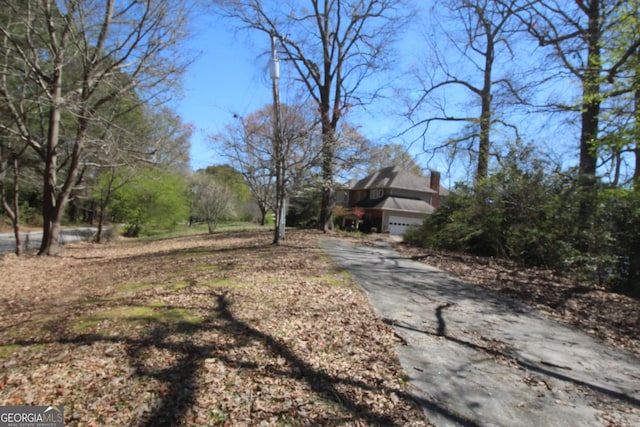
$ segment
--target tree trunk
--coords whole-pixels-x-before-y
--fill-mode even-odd
[[[22,252],[22,243],[20,235],[20,217],[19,194],[19,167],[18,156],[14,154],[13,161],[13,168],[14,172],[13,181],[13,214],[11,218],[13,225],[14,234],[16,246],[16,255],[20,256]]]
[[[490,98],[490,94],[489,96],[483,96],[482,103],[482,114],[480,120],[480,132],[478,150],[479,148],[476,176],[476,182],[487,178],[488,174],[488,170],[490,147],[490,122],[491,120],[490,101],[485,101],[486,98]]]
[[[50,129],[48,137],[48,148],[46,153],[43,212],[43,240],[38,254],[51,256],[59,254],[60,248],[59,237],[64,209],[74,186],[78,184],[77,180],[79,172],[81,156],[89,124],[91,114],[86,103],[78,114],[78,126],[76,132],[72,151],[65,180],[59,190],[57,186],[57,151],[60,128],[61,112],[63,100],[61,93],[62,72],[59,71],[52,97],[52,105],[50,113]],[[85,87],[81,96],[86,101],[89,97],[89,89]]]
[[[323,123],[323,127],[322,131],[323,135],[322,160],[322,173],[321,205],[319,219],[319,228],[326,233],[333,230],[332,214],[333,174],[334,172],[333,167],[334,161],[335,133],[331,126]]]
[[[60,189],[57,188],[57,157],[55,148],[48,150],[46,159],[43,211],[43,239],[38,255],[55,255],[59,253],[60,249],[59,237],[61,228],[61,222],[66,204],[73,188],[77,184],[76,180],[79,170],[81,154],[86,136],[89,120],[85,118],[80,118],[71,155],[66,178]],[[50,137],[57,138],[50,143],[56,148],[59,135],[60,117],[60,108],[51,115],[57,116],[57,122],[53,125],[57,128],[54,133],[50,132]],[[51,121],[56,121],[55,116]]]
[[[614,188],[617,188],[619,184],[621,176],[622,156],[622,151],[616,147],[612,147],[612,152],[613,174],[613,178],[610,185]]]
[[[337,144],[336,137],[336,129],[341,115],[340,108],[340,101],[342,97],[341,90],[341,85],[343,84],[341,66],[336,66],[337,72],[335,78],[335,91],[333,95],[333,101],[331,101],[331,91],[333,79],[331,72],[331,64],[327,61],[324,65],[324,83],[320,88],[320,99],[321,127],[322,137],[321,160],[322,164],[321,169],[322,187],[321,192],[321,206],[318,226],[326,233],[335,229],[332,220],[333,200],[334,174],[335,153]],[[328,58],[328,46],[325,45],[325,58]]]
[[[488,174],[489,160],[491,142],[490,141],[490,134],[492,114],[491,108],[492,98],[492,67],[494,58],[493,45],[490,37],[487,37],[487,50],[485,56],[485,63],[483,88],[481,94],[481,107],[480,126],[478,159],[476,177],[476,182],[487,178]]]
[[[636,69],[634,79],[634,115],[635,155],[635,166],[633,176],[633,185],[636,190],[640,190],[640,65],[636,65]],[[637,52],[637,59],[640,64],[640,47]]]
[[[13,170],[13,195],[11,204],[7,201],[4,186],[5,179],[8,166],[8,158],[3,157],[0,162],[0,199],[2,207],[12,223],[12,227],[14,232],[15,245],[16,245],[15,251],[16,255],[20,256],[22,252],[22,244],[20,234],[20,217],[19,194],[19,169],[18,154],[10,154]]]
[[[476,12],[481,25],[483,26],[486,34],[486,48],[484,54],[484,66],[482,91],[480,92],[481,100],[480,130],[479,141],[478,160],[476,176],[476,182],[486,179],[488,174],[491,143],[492,107],[492,91],[493,63],[495,59],[495,35],[492,27],[492,23],[488,21],[485,15],[486,10],[481,9]]]
[[[51,104],[49,112],[49,129],[46,148],[44,153],[45,161],[43,189],[43,235],[41,244],[38,255],[54,255],[58,253],[59,249],[59,243],[60,215],[58,214],[57,195],[57,148],[60,130],[60,126],[62,102],[62,59],[58,58],[53,80],[51,84]]]
[[[266,221],[267,210],[265,206],[261,205],[259,206],[260,212],[260,216],[261,214],[260,221],[260,225],[265,227]]]
[[[583,194],[581,198],[579,217],[583,231],[588,229],[595,209],[595,200],[597,156],[597,148],[596,143],[598,136],[601,99],[600,86],[601,72],[602,68],[600,50],[601,35],[600,30],[600,1],[590,1],[588,9],[587,49],[587,69],[584,74],[583,82],[579,168],[579,186]]]
[[[104,225],[105,213],[110,200],[110,198],[112,191],[112,182],[108,185],[107,193],[104,198],[99,204],[98,221],[98,230],[96,236],[96,243],[101,243],[102,239],[103,229]]]
[[[600,50],[601,35],[600,30],[600,1],[591,1],[589,9],[588,35],[587,39],[588,45],[587,69],[584,74],[583,85],[583,100],[581,120],[580,155],[580,173],[595,180],[597,157],[595,143],[598,137],[600,105],[601,105],[600,76],[602,68]]]
[[[116,174],[114,168],[110,168],[109,171],[110,174],[106,192],[99,202],[98,223],[98,231],[96,237],[96,243],[101,243],[105,217],[107,208],[109,205],[111,196],[115,190],[114,185]],[[191,220],[189,225],[191,226]]]
[[[101,243],[102,239],[103,228],[104,216],[104,210],[101,206],[99,213],[98,230],[97,229],[96,240],[95,238],[96,243]]]

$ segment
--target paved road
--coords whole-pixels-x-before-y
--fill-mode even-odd
[[[404,342],[398,346],[400,360],[411,381],[419,390],[415,395],[432,423],[438,426],[564,426],[640,425],[640,359],[629,353],[610,347],[580,331],[545,318],[526,306],[477,287],[465,284],[444,272],[400,256],[384,241],[376,242],[373,247],[357,247],[348,242],[327,238],[322,244],[323,249],[340,265],[348,270],[368,294],[370,302],[383,320],[393,325],[397,334]]]
[[[90,239],[96,235],[97,231],[97,227],[78,227],[74,228],[70,228],[62,229],[60,233],[60,243],[66,243],[74,241]],[[21,239],[24,250],[34,250],[39,248],[42,240],[42,231],[33,231],[26,233],[21,233]],[[4,233],[0,235],[0,253],[15,252],[15,237],[13,233]]]

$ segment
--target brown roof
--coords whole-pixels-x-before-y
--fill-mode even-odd
[[[427,177],[416,175],[404,170],[397,166],[384,168],[362,179],[349,182],[349,189],[353,190],[376,189],[392,188],[419,191],[430,193],[436,193],[431,187],[431,176]],[[441,186],[440,191],[440,195],[448,195],[448,190]]]
[[[407,212],[413,212],[423,214],[431,214],[435,210],[433,206],[422,200],[413,199],[389,196],[374,207],[378,209],[397,210]]]

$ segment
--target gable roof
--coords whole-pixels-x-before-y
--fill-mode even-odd
[[[393,166],[384,168],[366,177],[355,182],[350,183],[350,189],[355,190],[392,188],[419,191],[424,192],[436,193],[431,187],[431,182],[430,177],[419,176],[404,170],[397,166]]]
[[[374,200],[370,199],[363,199],[356,203],[356,206],[363,208],[389,210],[394,210],[418,213],[423,214],[431,214],[436,209],[431,205],[423,200],[404,197],[392,196],[387,196],[382,199],[378,199]]]
[[[433,206],[422,200],[413,199],[389,196],[387,197],[377,205],[374,207],[377,208],[387,210],[396,210],[406,212],[413,212],[423,214],[431,214],[435,209]]]

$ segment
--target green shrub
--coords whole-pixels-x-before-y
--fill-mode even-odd
[[[186,179],[180,175],[165,171],[153,169],[148,169],[140,171],[116,193],[112,197],[111,212],[113,221],[124,224],[123,234],[128,237],[136,237],[146,234],[170,230],[176,227],[180,222],[186,222],[189,216],[188,188]]]
[[[445,204],[440,207],[418,228],[410,230],[405,236],[405,241],[420,246],[507,258],[529,266],[539,266],[570,272],[578,278],[614,288],[621,288],[640,293],[640,191],[628,189],[608,189],[602,186],[594,191],[580,191],[577,176],[573,171],[548,173],[542,162],[532,157],[530,150],[513,150],[504,160],[501,169],[473,187],[458,185]],[[585,196],[595,198],[593,218],[580,218],[580,206]]]

